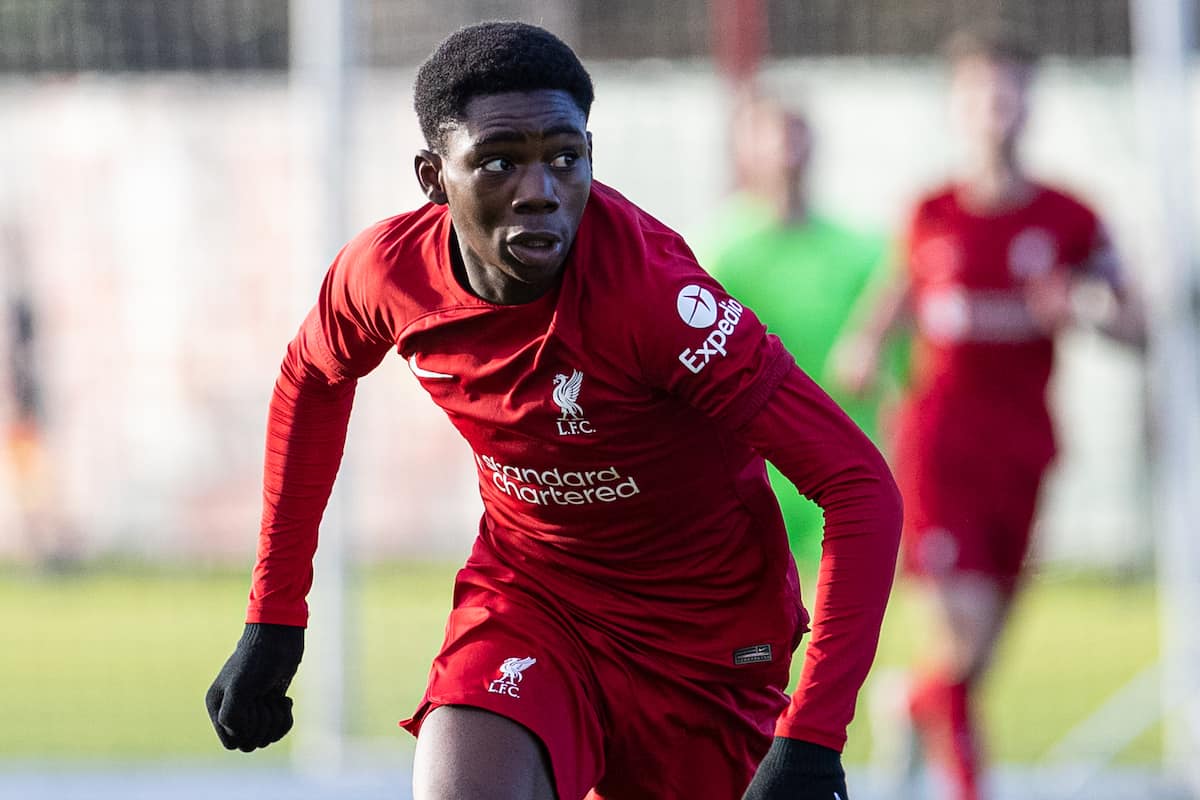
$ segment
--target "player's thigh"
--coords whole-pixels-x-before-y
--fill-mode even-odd
[[[1019,466],[1004,470],[994,482],[994,492],[989,515],[989,525],[994,572],[1010,594],[1015,592],[1024,569],[1031,542],[1032,529],[1041,492],[1044,470],[1040,468]]]
[[[518,723],[488,711],[464,706],[440,706],[430,711],[423,722],[417,744],[413,770],[414,800],[556,800],[549,758],[538,738]]]

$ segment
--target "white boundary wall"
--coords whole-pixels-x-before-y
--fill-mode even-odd
[[[259,508],[259,476],[266,404],[283,348],[300,321],[293,310],[296,295],[315,297],[316,284],[295,286],[296,262],[316,250],[313,192],[296,167],[308,138],[292,126],[287,85],[282,77],[243,77],[216,82],[184,77],[85,77],[0,81],[0,217],[22,230],[40,309],[49,421],[47,446],[56,466],[55,505],[80,535],[85,553],[131,553],[153,557],[251,557]],[[944,76],[934,64],[834,61],[774,65],[771,80],[810,109],[819,136],[814,189],[821,207],[863,227],[891,228],[917,193],[946,175],[954,160],[943,104]],[[1145,517],[1143,393],[1137,360],[1086,335],[1067,340],[1057,388],[1064,451],[1043,516],[1042,552],[1048,560],[1104,566],[1142,564],[1151,550]],[[361,384],[348,451],[356,476],[347,505],[364,554],[463,554],[474,533],[479,507],[467,448],[394,358]],[[689,236],[699,237],[715,218],[728,180],[723,91],[706,66],[651,62],[594,66],[598,97],[592,116],[598,176]],[[1144,259],[1150,180],[1138,160],[1129,65],[1107,62],[1084,66],[1048,64],[1039,85],[1027,153],[1041,172],[1101,208],[1135,273],[1153,269]],[[364,73],[351,149],[350,225],[355,228],[419,204],[410,159],[421,141],[411,109],[411,72]],[[21,555],[26,545],[17,529],[6,462],[0,464],[0,557]]]

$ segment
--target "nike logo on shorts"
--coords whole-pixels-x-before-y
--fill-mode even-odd
[[[419,366],[417,360],[417,355],[414,354],[408,358],[408,363],[413,374],[419,378],[432,379],[454,379],[456,376],[450,374],[442,373],[425,369]]]

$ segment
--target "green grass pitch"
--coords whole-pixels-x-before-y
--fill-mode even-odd
[[[203,693],[237,639],[248,585],[248,570],[215,572],[109,567],[62,575],[34,575],[11,568],[0,570],[0,718],[0,759],[62,759],[115,760],[216,758],[222,754],[203,708]],[[989,750],[1001,762],[1034,762],[1076,722],[1157,656],[1157,619],[1151,582],[1047,575],[1034,581],[1018,608],[985,695]],[[361,631],[351,709],[354,731],[366,737],[389,740],[406,751],[410,739],[395,723],[409,714],[420,696],[429,663],[440,642],[455,566],[395,563],[366,569],[355,591]],[[921,645],[913,599],[902,588],[893,596],[876,665],[903,665]],[[864,699],[851,734],[847,762],[865,761],[870,744]],[[1122,762],[1149,762],[1158,758],[1162,746],[1155,730],[1123,752]],[[275,759],[287,753],[287,747],[275,747]],[[305,713],[301,695],[297,713]]]

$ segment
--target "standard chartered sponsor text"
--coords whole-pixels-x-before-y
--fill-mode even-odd
[[[611,503],[636,496],[641,490],[632,476],[622,475],[614,465],[592,470],[565,470],[555,467],[544,469],[503,464],[491,456],[476,454],[477,464],[498,491],[532,505],[585,505],[597,503]]]

